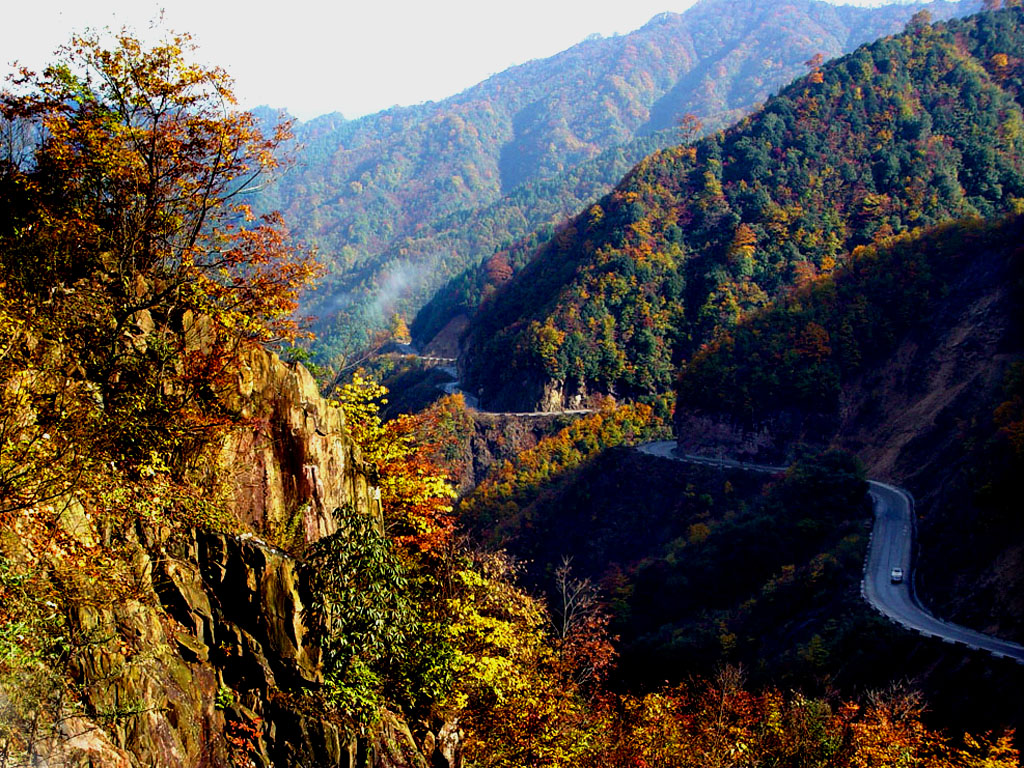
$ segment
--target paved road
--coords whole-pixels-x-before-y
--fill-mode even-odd
[[[573,409],[558,411],[510,412],[500,412],[485,410],[480,407],[478,398],[460,389],[460,382],[458,378],[458,372],[455,366],[435,366],[441,371],[451,376],[455,380],[438,385],[439,388],[448,394],[462,394],[467,408],[492,415],[520,417],[539,417],[565,415],[580,415],[594,413],[597,409]]]
[[[869,479],[869,492],[874,504],[875,519],[862,584],[862,593],[867,602],[883,615],[907,629],[918,632],[927,637],[937,637],[945,642],[961,644],[973,649],[986,651],[997,657],[1013,659],[1024,665],[1024,646],[943,621],[933,616],[918,600],[913,588],[912,553],[914,534],[913,499],[904,489]],[[648,454],[692,463],[770,473],[785,471],[783,467],[743,463],[730,459],[707,457],[678,453],[674,441],[661,441],[637,446],[640,451]],[[890,574],[894,567],[903,568],[905,580],[898,584],[891,583]]]

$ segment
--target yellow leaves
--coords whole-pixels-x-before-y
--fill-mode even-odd
[[[352,381],[336,390],[334,403],[342,409],[349,430],[382,493],[381,498],[387,529],[399,544],[410,547],[422,554],[440,548],[450,537],[454,524],[450,514],[452,509],[450,501],[456,494],[445,473],[428,458],[431,448],[426,437],[417,434],[422,417],[403,416],[386,423],[379,416],[379,407],[386,403],[387,388],[367,377],[360,368],[353,375]]]
[[[723,196],[723,190],[719,174],[710,169],[703,174],[704,190],[705,194],[711,198],[718,198]]]
[[[53,190],[38,190],[40,254],[82,253],[101,247],[111,255],[111,271],[131,279],[133,272],[154,275],[185,291],[170,290],[135,299],[156,302],[174,295],[187,297],[197,310],[225,319],[225,327],[239,328],[264,341],[280,336],[292,341],[298,333],[297,324],[286,316],[294,309],[298,290],[319,274],[310,254],[289,245],[279,219],[266,218],[249,231],[253,218],[231,203],[264,169],[276,165],[274,150],[288,132],[284,125],[270,138],[263,137],[252,114],[232,111],[231,81],[223,71],[189,61],[195,50],[188,35],[170,35],[150,48],[127,32],[121,32],[108,50],[105,39],[91,33],[76,37],[59,51],[59,61],[41,75],[27,74],[24,83],[35,90],[10,102],[13,113],[44,128],[49,140],[35,147],[36,164],[52,169]],[[76,258],[52,265],[50,278],[74,283],[86,259]],[[55,191],[66,207],[49,203]]]
[[[549,317],[543,326],[535,320],[530,327],[530,347],[539,358],[550,373],[558,370],[558,353],[565,338],[565,333],[554,327],[552,319]]]
[[[382,458],[385,447],[382,443],[384,432],[382,420],[379,415],[379,406],[387,403],[385,397],[387,390],[384,386],[366,377],[363,369],[359,369],[352,375],[352,380],[335,391],[334,396],[345,416],[346,423],[356,443],[361,447],[365,459],[375,461]]]
[[[965,733],[964,740],[965,749],[958,750],[958,756],[966,768],[1018,768],[1020,756],[1019,752],[1014,746],[1014,735],[1012,731],[1007,731],[994,738],[977,738]]]
[[[476,566],[459,569],[453,576],[460,598],[449,601],[450,622],[448,631],[461,656],[462,694],[469,699],[487,699],[502,705],[530,688],[530,678],[544,654],[543,635],[545,616],[542,606],[512,584],[514,569],[502,554],[486,555]]]
[[[1024,124],[1022,122],[1020,113],[1015,111],[1009,113],[999,128],[1000,135],[1007,140],[1013,142],[1019,141],[1024,135]]]

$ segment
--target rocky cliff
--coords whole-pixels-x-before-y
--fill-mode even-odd
[[[227,433],[218,452],[217,466],[222,484],[230,490],[229,506],[233,516],[251,528],[299,548],[338,530],[331,511],[348,503],[369,514],[380,514],[373,489],[368,485],[358,448],[352,444],[341,411],[321,399],[316,382],[302,365],[284,365],[274,354],[252,347],[237,355],[235,390],[224,395],[246,424]]]
[[[63,634],[68,650],[60,656],[66,668],[52,671],[75,681],[69,693],[52,679],[48,707],[57,714],[50,729],[37,729],[28,758],[33,764],[127,768],[131,766],[426,766],[407,725],[396,715],[383,711],[375,726],[360,728],[317,705],[316,691],[322,680],[319,647],[306,625],[304,609],[310,598],[300,556],[307,545],[338,530],[334,509],[347,505],[379,519],[379,496],[367,479],[340,410],[326,403],[306,369],[286,364],[259,347],[236,350],[222,398],[237,419],[204,454],[206,461],[197,469],[227,524],[223,528],[178,526],[144,518],[112,532],[92,502],[64,499],[58,512],[60,551],[44,553],[26,546],[24,555],[68,564],[68,577],[56,577],[67,612]],[[211,343],[203,322],[186,318],[185,329],[193,348]],[[82,562],[90,559],[109,573],[85,577]],[[8,712],[7,694],[0,701],[0,716]]]

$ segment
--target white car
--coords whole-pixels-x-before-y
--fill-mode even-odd
[[[903,582],[904,576],[903,569],[899,567],[896,567],[891,569],[890,579],[892,584],[898,584]]]

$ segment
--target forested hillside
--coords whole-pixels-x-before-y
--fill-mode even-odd
[[[682,14],[664,13],[631,34],[584,42],[556,56],[515,67],[442,102],[393,109],[353,121],[330,115],[296,127],[299,162],[278,184],[264,193],[261,206],[283,210],[297,236],[317,245],[330,269],[330,279],[308,308],[318,314],[321,358],[360,346],[396,307],[410,316],[445,281],[508,242],[579,210],[614,184],[639,158],[682,139],[676,123],[688,113],[717,130],[753,108],[773,91],[807,69],[803,63],[818,54],[831,57],[884,34],[896,32],[919,7],[906,4],[869,9],[800,0],[781,6],[762,0],[705,0]],[[931,6],[936,17],[962,13],[976,5],[939,3]]]
[[[690,145],[665,150],[642,162],[612,193],[565,225],[520,274],[485,304],[473,324],[465,362],[468,385],[482,390],[485,403],[537,403],[545,386],[555,381],[569,395],[596,390],[635,398],[667,391],[676,367],[723,327],[730,327],[784,289],[835,269],[854,248],[908,230],[967,215],[991,215],[1018,207],[1024,192],[1021,125],[1022,21],[1020,8],[934,25],[918,16],[905,34],[878,41],[814,70],[768,101],[762,110],[728,130]]]
[[[23,70],[0,97],[0,472],[0,766],[427,768],[770,765],[859,768],[890,765],[1015,768],[1014,708],[989,695],[969,727],[955,717],[939,731],[918,694],[902,688],[836,693],[829,675],[839,653],[851,647],[863,663],[862,642],[830,614],[851,591],[864,541],[862,468],[839,451],[801,462],[761,491],[757,479],[634,467],[627,478],[603,462],[664,426],[654,407],[610,401],[580,419],[544,416],[547,426],[524,427],[503,414],[479,435],[458,394],[421,413],[384,420],[387,390],[358,370],[326,399],[307,370],[264,348],[300,334],[293,313],[300,290],[320,272],[310,252],[292,245],[280,215],[256,216],[240,199],[256,180],[275,167],[284,133],[265,135],[253,114],[237,110],[226,72],[196,63],[189,35],[170,33],[151,47],[126,31],[73,37],[41,74]],[[988,21],[963,23],[955,46],[926,46],[941,34],[919,24],[914,36],[886,43],[895,51],[932,53],[952,95],[970,91],[970,112],[951,97],[946,104],[980,122],[962,152],[992,150],[984,162],[963,162],[974,179],[958,200],[963,209],[995,208],[994,184],[1014,194],[1016,169],[999,143],[1020,136],[1015,103],[993,80],[1015,89],[1018,60],[994,49],[989,75],[960,52]],[[586,537],[622,565],[607,602],[567,565],[551,573],[560,601],[527,592],[516,559],[463,534],[474,521],[549,555],[559,543]],[[730,665],[709,676],[659,665],[637,690],[613,684],[619,651],[656,663],[687,645],[712,662],[783,659],[785,693],[762,673],[756,691]],[[962,227],[962,241],[978,251],[978,285],[1003,287],[1019,243],[1019,221]],[[907,236],[911,252],[863,249],[858,257],[907,267],[897,285],[913,293],[926,238]],[[1021,415],[1019,368],[1007,366],[1006,397],[994,417],[1018,452]],[[465,449],[482,438],[496,468],[457,514],[455,483],[479,476]],[[615,486],[626,478],[642,486],[641,502],[666,501],[678,489],[680,503],[634,510]],[[709,217],[726,204],[725,184],[706,167]],[[1011,42],[1017,14],[991,18],[993,46]],[[871,667],[871,682],[903,671],[887,644],[886,665]],[[970,691],[1018,691],[1013,671]],[[936,139],[935,164],[959,153],[955,139]],[[951,327],[925,296],[915,307],[940,328]],[[992,307],[1017,306],[1019,284],[992,299]],[[928,133],[922,113],[903,117],[914,138]],[[883,226],[904,226],[894,193]],[[971,296],[974,283],[949,280],[951,296]],[[594,479],[601,504],[591,504],[578,478]],[[845,314],[838,308],[813,316],[822,328]],[[557,517],[558,497],[570,502],[574,516]],[[940,256],[959,241],[942,229]],[[585,567],[610,563],[596,548]],[[813,670],[815,688],[793,690]]]
[[[967,221],[857,249],[848,265],[795,291],[731,331],[721,333],[689,362],[678,382],[677,427],[680,442],[690,450],[711,443],[734,454],[753,453],[780,459],[795,446],[839,445],[863,456],[873,476],[894,479],[913,490],[921,517],[922,554],[919,587],[938,614],[1016,639],[1024,633],[1024,609],[1019,600],[1024,539],[1016,486],[1024,459],[1022,446],[1024,359],[1019,308],[1024,297],[1024,234],[1020,215],[996,222]]]

